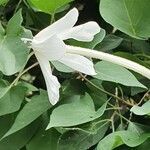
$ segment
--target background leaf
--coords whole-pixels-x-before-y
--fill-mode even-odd
[[[54,14],[57,10],[59,8],[72,1],[74,0],[42,0],[44,1],[38,0],[27,0],[29,1],[37,8],[42,11],[49,14]]]
[[[97,73],[98,74],[93,77],[101,80],[108,81],[109,81],[122,84],[123,85],[130,86],[134,86],[136,87],[147,88],[139,82],[131,72],[121,66],[108,62],[104,61],[99,61],[101,62],[96,63],[95,68]]]
[[[107,0],[101,0],[100,3],[100,13],[106,22],[110,23],[111,25],[125,33],[133,37],[138,38],[146,38],[150,37],[150,25],[149,27],[150,22],[149,11],[150,5],[150,1],[148,0]]]
[[[72,126],[82,124],[93,120],[103,115],[104,112],[106,108],[107,103],[104,103],[101,108],[98,109],[97,112],[95,110],[93,101],[89,95],[87,93],[85,96],[80,98],[80,97],[71,103],[69,104],[65,104],[58,107],[54,109],[50,117],[50,122],[47,128],[48,129],[52,127],[58,127],[62,126],[63,127],[68,126]]]
[[[100,51],[105,51],[103,52],[109,51],[113,49],[114,49],[120,45],[123,40],[123,38],[110,34],[108,35],[106,35],[106,36],[102,42],[97,45],[95,49],[99,50]]]
[[[0,5],[6,5],[9,0],[0,0]]]
[[[23,20],[21,13],[21,11],[18,11],[10,20],[8,23],[5,33],[0,33],[0,54],[1,52],[0,59],[0,71],[1,71],[6,75],[11,75],[19,71],[26,63],[28,55],[29,49],[21,40],[21,37],[27,37],[31,38],[31,32],[30,32],[22,27],[21,24]]]
[[[135,127],[133,129],[133,126],[131,127],[127,130],[121,131],[117,131],[108,135],[103,139],[100,141],[97,147],[97,150],[112,150],[121,145],[125,144],[129,146],[130,147],[135,147],[141,144],[147,140],[150,136],[150,133],[146,134],[148,133],[145,133],[149,131],[144,132],[141,127],[134,129]]]
[[[0,116],[11,113],[18,111],[21,105],[21,104],[25,97],[25,94],[27,89],[25,87],[17,86],[15,87],[13,87],[4,97],[0,99]]]
[[[94,122],[96,123],[90,124],[89,131],[84,130],[79,128],[69,129],[70,130],[61,135],[60,138],[58,142],[58,150],[64,150],[68,149],[72,150],[83,149],[88,149],[92,146],[96,144],[104,135],[106,132],[108,128],[108,122],[104,123],[98,123]]]
[[[150,100],[146,102],[141,106],[142,107],[135,105],[129,110],[132,112],[137,115],[150,115]]]
[[[12,135],[7,137],[0,141],[0,149],[3,150],[15,150],[20,149],[26,145],[27,143],[35,133],[37,130],[39,122],[34,122],[34,123],[27,127]],[[12,115],[7,116],[9,115],[2,117],[0,117],[0,122],[1,126],[0,127],[1,127],[0,134],[1,137],[0,138],[4,135],[12,124],[14,120],[14,116]]]
[[[16,118],[13,125],[12,126],[9,130],[4,136],[3,138],[8,136],[14,133],[28,125],[36,119],[51,107],[51,106],[48,99],[46,91],[45,93],[43,90],[39,96],[34,96],[31,100],[31,101],[27,103],[19,113]]]
[[[47,131],[46,132],[44,128],[43,130],[38,130],[38,131],[34,137],[32,139],[27,145],[27,150],[47,150],[51,149],[53,150],[57,150],[57,145],[58,139],[60,135],[55,129],[51,129]]]

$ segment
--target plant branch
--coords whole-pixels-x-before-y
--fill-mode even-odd
[[[148,90],[141,99],[137,105],[140,105],[148,94],[149,94],[150,90]]]
[[[107,91],[102,88],[99,87],[93,83],[85,77],[80,73],[79,73],[82,78],[96,88],[105,93],[109,95],[110,96],[115,97],[113,98],[117,99],[123,103],[131,107],[132,105],[133,107],[133,105],[124,100],[117,96]]]

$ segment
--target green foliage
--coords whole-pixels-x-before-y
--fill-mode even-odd
[[[98,43],[97,47],[96,45],[96,49],[100,50],[101,51],[108,51],[114,49],[120,45],[123,40],[123,38],[110,34],[108,35],[106,35],[104,39],[101,43]]]
[[[135,147],[139,145],[144,142],[144,141],[150,137],[150,134],[143,133],[143,129],[139,127],[133,126],[135,125],[131,123],[129,126],[128,130],[124,131],[119,131],[112,133],[107,136],[101,141],[99,143],[97,147],[98,150],[111,150],[123,144],[125,144],[129,146],[130,147]]]
[[[58,9],[68,3],[74,0],[50,0],[52,1],[46,0],[41,1],[39,0],[27,0],[29,1],[38,9],[46,13],[51,14],[55,14],[55,13],[57,10]]]
[[[50,122],[47,128],[48,129],[52,127],[56,127],[63,126],[63,127],[68,126],[73,126],[81,124],[97,119],[97,118],[102,116],[106,108],[107,103],[106,103],[100,108],[96,111],[95,112],[94,105],[94,104],[90,96],[86,94],[85,96],[80,98],[78,95],[76,98],[76,100],[69,104],[65,104],[60,106],[53,111],[50,117]]]
[[[31,42],[24,43],[20,38],[27,38],[31,39],[41,30],[58,20],[72,8],[76,6],[80,13],[77,25],[90,21],[96,21],[101,27],[100,31],[91,42],[83,42],[72,39],[65,40],[65,44],[75,46],[101,51],[105,52],[128,59],[148,68],[150,68],[150,42],[148,38],[150,37],[150,15],[149,11],[150,7],[150,0],[102,0],[84,1],[62,0],[14,0],[0,0],[0,150],[114,150],[148,150],[150,146],[150,81],[142,76],[118,65],[104,61],[93,59],[94,67],[97,74],[93,76],[87,76],[76,71],[57,61],[51,61],[52,74],[57,77],[61,85],[59,102],[53,106],[49,102],[47,91],[45,91],[45,82],[40,68],[35,57],[30,48]],[[99,11],[97,11],[97,7],[100,3]]]
[[[7,93],[7,94],[0,99],[0,116],[12,113],[18,111],[20,107],[23,100],[24,100],[26,89],[25,87],[17,86],[15,87],[14,87],[8,92]]]
[[[91,124],[88,130],[77,128],[71,129],[63,134],[62,135],[59,140],[58,147],[59,150],[64,150],[69,149],[73,150],[80,149],[87,149],[94,145],[100,140],[102,139],[108,128],[109,123],[108,122],[102,123],[95,122],[95,124]],[[71,138],[68,138],[69,137]]]
[[[96,68],[97,75],[94,76],[95,78],[106,81],[111,81],[113,82],[122,84],[128,86],[134,86],[136,87],[147,88],[139,82],[134,76],[131,72],[124,68],[118,65],[110,63],[105,61],[100,61],[102,62],[98,62],[95,66],[95,70]],[[127,79],[129,80],[126,80]]]
[[[58,139],[60,135],[55,129],[50,129],[52,130],[45,131],[45,128],[42,128],[42,129],[38,131],[31,141],[27,144],[27,150],[49,150],[50,148],[54,150],[57,150],[57,145]]]
[[[31,138],[35,133],[38,127],[37,123],[39,122],[37,122],[32,124],[31,125],[8,137],[1,140],[0,143],[0,149],[11,150],[22,149],[20,148],[24,147]],[[14,119],[14,116],[6,116],[2,118],[0,118],[1,128],[0,133],[1,137],[5,134],[10,127],[10,126],[12,123]]]
[[[9,0],[0,0],[0,5],[6,5]]]
[[[136,105],[132,107],[130,111],[137,115],[150,115],[150,109],[149,111],[150,104],[150,100],[146,102],[141,106],[141,107]]]
[[[129,35],[138,38],[146,38],[150,37],[150,26],[149,28],[150,20],[149,15],[150,1],[148,0],[112,0],[114,1],[108,0],[101,0],[100,7],[100,12],[102,16],[105,20],[116,28]]]
[[[1,71],[6,75],[11,75],[19,71],[26,63],[29,51],[29,48],[21,41],[21,37],[31,37],[31,32],[28,30],[24,29],[21,25],[23,19],[21,15],[21,11],[19,11],[9,20],[6,30],[4,30],[1,24],[0,31],[0,54],[1,52],[0,59],[0,71]]]
[[[46,93],[43,90],[39,96],[37,96],[33,97],[30,102],[26,104],[18,114],[15,120],[13,125],[12,126],[4,136],[3,138],[8,136],[14,133],[28,125],[36,119],[51,107],[49,101],[48,103],[48,98]],[[35,107],[37,109],[32,109]]]

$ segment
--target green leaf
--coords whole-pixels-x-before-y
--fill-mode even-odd
[[[22,27],[21,24],[23,20],[21,13],[21,11],[18,11],[10,20],[8,23],[6,30],[4,32],[0,32],[0,70],[1,71],[6,75],[11,75],[19,71],[26,63],[28,55],[29,49],[21,40],[21,37],[30,37],[31,39],[31,32],[30,32]],[[2,26],[1,27],[2,29]]]
[[[25,128],[18,132],[4,139],[0,142],[0,149],[5,150],[15,150],[19,149],[23,147],[27,144],[28,141],[30,141],[31,137],[34,135],[37,130],[38,126],[37,124],[34,124],[30,126]]]
[[[36,87],[31,84],[27,82],[22,81],[17,84],[20,86],[22,86],[27,88],[26,95],[32,95],[33,92],[38,91],[38,89]]]
[[[4,80],[1,79],[0,82],[0,98],[2,98],[9,90],[8,82]]]
[[[26,88],[25,87],[17,86],[15,87],[13,87],[4,97],[0,99],[0,116],[11,113],[18,111],[25,96],[26,90]]]
[[[47,131],[44,131],[45,129],[41,130],[38,130],[38,132],[36,134],[32,139],[27,145],[26,148],[27,146],[27,150],[48,150],[52,149],[53,150],[57,150],[57,145],[58,139],[60,135],[55,129],[51,129]]]
[[[65,65],[58,61],[53,61],[51,62],[58,71],[69,73],[67,72],[72,72],[76,71],[71,68]]]
[[[91,85],[88,81],[86,84],[90,91],[89,92],[89,93],[93,100],[96,107],[96,108],[102,106],[102,104],[108,100],[107,96],[108,95],[96,88],[97,87],[98,87],[104,90],[103,86],[102,85],[102,81],[97,79],[93,79],[89,81],[93,84]],[[96,86],[93,86],[94,85]]]
[[[71,103],[69,104],[65,104],[58,107],[54,109],[50,117],[50,123],[48,125],[47,129],[54,127],[65,127],[77,125],[92,121],[93,120],[103,115],[104,112],[106,108],[107,103],[104,103],[97,111],[97,113],[95,110],[93,101],[89,95],[87,93],[84,97],[82,96],[77,99]]]
[[[51,106],[48,99],[47,94],[45,91],[42,91],[40,95],[36,96],[33,97],[30,102],[28,102],[18,114],[16,118],[14,123],[7,133],[5,134],[3,138],[8,136],[14,133],[28,125],[36,119],[50,108],[51,108]]]
[[[4,5],[2,6],[6,5],[9,0],[0,0],[0,5]]]
[[[103,41],[96,46],[96,49],[100,51],[108,51],[114,49],[120,45],[123,40],[123,38],[113,35],[110,34],[106,36]]]
[[[71,97],[74,95],[76,96],[77,95],[84,95],[85,94],[85,90],[86,86],[85,85],[82,81],[74,79],[75,80],[65,80],[67,81],[63,82],[61,92],[62,90],[62,94],[68,97],[68,96]]]
[[[14,119],[14,115],[12,114],[8,114],[10,115],[5,115],[0,117],[0,125],[1,123],[0,128],[0,138],[4,137],[3,136],[9,129],[13,123]]]
[[[105,21],[109,23],[116,28],[125,33],[133,37],[138,38],[146,38],[150,37],[150,25],[149,27],[150,21],[150,13],[149,15],[150,1],[148,0],[101,0],[100,3],[100,12]]]
[[[147,140],[147,141],[142,144],[138,147],[137,146],[136,150],[145,150],[149,149],[150,143],[150,139]]]
[[[128,131],[118,131],[116,132],[115,132],[111,134],[110,134],[104,138],[104,139],[100,141],[97,147],[97,150],[112,150],[121,145],[125,144],[131,147],[135,147],[141,144],[142,142],[143,144],[143,140],[141,140],[141,138],[136,134],[132,132]],[[145,138],[144,141],[146,140]]]
[[[60,138],[58,142],[58,150],[67,150],[65,149],[75,150],[79,149],[83,150],[88,149],[92,146],[96,144],[100,139],[102,139],[106,132],[108,128],[108,122],[99,124],[101,123],[90,124],[89,130],[91,130],[92,131],[88,131],[80,128],[73,128],[61,135]]]
[[[43,1],[39,0],[27,0],[29,1],[38,9],[46,13],[50,14],[54,14],[57,10],[58,9],[72,1],[74,0],[41,0]]]
[[[131,122],[130,122],[127,130],[119,131],[112,133],[108,135],[103,139],[100,141],[97,147],[97,150],[111,150],[121,145],[125,144],[129,146],[130,147],[135,147],[141,144],[147,140],[150,136],[150,128],[147,126],[146,126],[139,124],[135,124]]]
[[[49,130],[46,131],[45,129],[49,121],[49,115],[46,111],[40,118],[40,123],[41,121],[40,125],[41,124],[38,130],[34,136],[26,146],[26,149],[29,150],[47,150],[51,149],[53,150],[57,150],[57,144],[60,134],[57,130],[53,128]]]
[[[150,115],[150,100],[148,101],[141,106],[142,107],[135,105],[129,110],[132,112],[137,115],[141,115],[139,116],[146,115]]]
[[[129,86],[137,87],[146,88],[144,85],[139,82],[131,72],[121,66],[108,62],[104,61],[99,61],[101,62],[96,63],[95,68],[97,73],[98,74],[93,77],[101,80],[108,81],[109,81],[122,84],[122,85]]]

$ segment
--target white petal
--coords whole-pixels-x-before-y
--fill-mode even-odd
[[[31,46],[33,50],[37,53],[39,53],[39,55],[44,55],[45,58],[51,61],[53,60],[57,60],[61,58],[62,58],[62,57],[65,53],[66,51],[66,47],[64,42],[56,36],[52,36],[52,37],[46,40],[41,43],[33,41],[32,44],[32,46]]]
[[[77,22],[78,16],[79,14],[77,9],[75,8],[71,10],[65,15],[65,16],[57,21],[51,25],[44,29],[35,36],[34,39],[38,41],[42,41],[46,39],[51,37],[52,36],[64,31],[67,30],[71,29],[75,24]]]
[[[58,61],[66,65],[75,70],[83,73],[89,75],[96,75],[95,68],[94,70],[93,62],[86,58],[82,56],[75,54],[68,54],[66,53],[63,58],[62,58]]]
[[[50,65],[48,60],[47,60],[42,56],[36,55],[36,56],[38,60],[43,74],[45,81],[47,89],[49,100],[52,105],[54,105],[58,102],[59,98],[59,92],[60,84],[57,79],[57,77],[53,76],[51,70]]]
[[[100,32],[100,28],[98,24],[96,22],[92,21],[81,25],[73,27],[72,29],[68,30],[67,31],[60,34],[59,33],[59,37],[63,40],[69,39],[72,38],[79,41],[87,41],[85,42],[92,41],[94,37],[94,35],[95,35]]]

